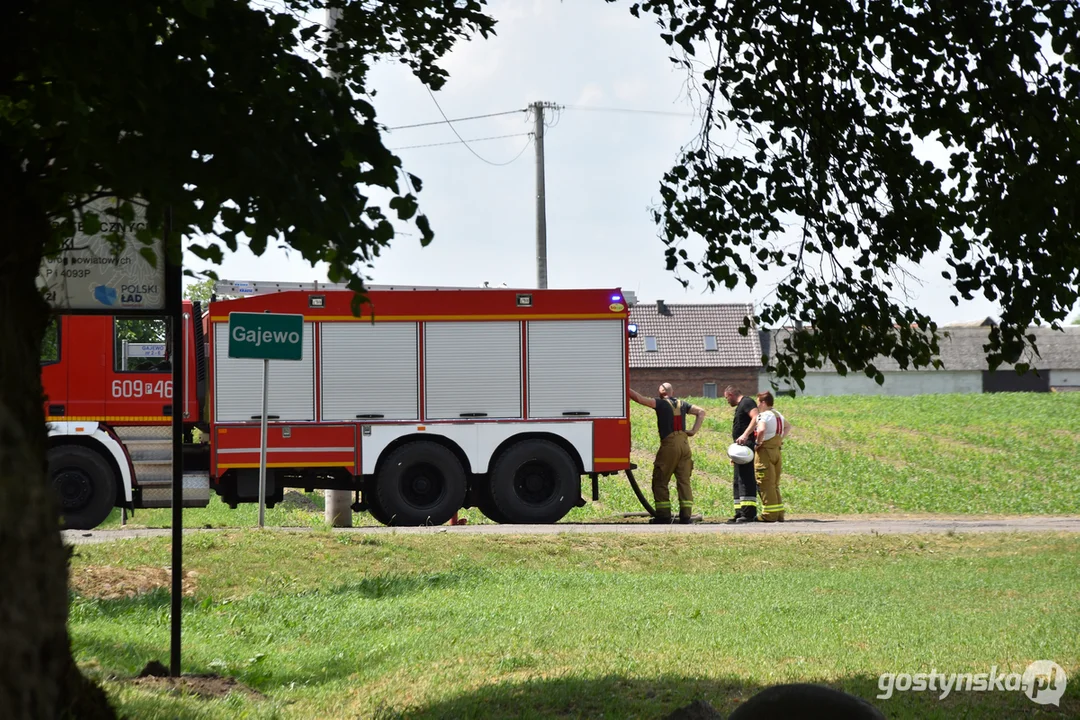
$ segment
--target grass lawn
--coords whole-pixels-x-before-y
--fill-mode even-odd
[[[793,424],[793,434],[785,444],[781,490],[789,516],[864,513],[1011,515],[1026,514],[1080,514],[1080,393],[1010,393],[998,394],[885,397],[856,396],[780,399],[776,406]],[[696,509],[712,521],[732,515],[731,466],[726,456],[733,410],[722,400],[693,400],[709,410],[703,429],[692,441],[695,461],[694,485]],[[600,501],[571,511],[567,522],[622,520],[622,513],[642,510],[623,475],[600,479]],[[639,467],[635,476],[650,500],[651,461],[658,443],[652,411],[632,403],[633,460]],[[249,504],[232,511],[214,497],[210,508],[185,510],[186,526],[251,527],[257,524],[257,505]],[[267,512],[267,525],[314,526],[323,525],[319,493]],[[172,510],[139,510],[129,524],[136,527],[170,527]],[[354,516],[354,525],[379,524],[365,513]],[[488,522],[477,510],[462,513],[472,523]],[[120,511],[116,509],[102,528],[120,526]]]
[[[102,681],[121,713],[130,718],[371,718],[558,717],[658,718],[696,699],[705,699],[726,715],[763,686],[790,681],[822,682],[871,700],[891,718],[1078,717],[1080,713],[1080,539],[1074,535],[720,537],[703,535],[522,537],[359,535],[240,530],[185,539],[184,672],[230,674],[259,695],[239,691],[219,700],[177,695],[130,680],[151,659],[169,663],[168,538],[152,538],[77,547],[73,558],[70,627],[76,655],[85,671]],[[1021,692],[896,693],[890,700],[875,700],[881,672],[1019,672],[1039,658],[1062,664],[1071,682],[1060,707],[1035,705]]]

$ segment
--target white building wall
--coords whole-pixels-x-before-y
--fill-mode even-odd
[[[1080,370],[1075,369],[1073,370],[1051,370],[1049,374],[1050,387],[1080,387]]]
[[[883,385],[878,385],[875,380],[860,373],[849,373],[846,377],[833,373],[818,373],[808,372],[804,379],[805,389],[797,394],[813,396],[850,395],[882,395],[905,396],[927,394],[982,393],[982,373],[977,371],[900,371],[883,373],[885,380]],[[759,377],[759,391],[772,390],[768,373],[761,373]],[[797,388],[792,382],[790,387]],[[780,390],[787,386],[782,384]]]

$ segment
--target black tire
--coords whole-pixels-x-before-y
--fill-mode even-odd
[[[399,447],[388,456],[376,478],[377,505],[389,520],[386,524],[401,526],[440,525],[449,521],[462,507],[467,487],[466,474],[456,455],[449,449],[437,443],[426,441],[415,441]]]
[[[471,496],[473,504],[484,516],[496,523],[503,524],[508,524],[508,520],[495,504],[491,491],[490,478],[485,476],[479,476],[474,479],[471,485]]]
[[[63,528],[87,530],[95,528],[107,518],[116,503],[116,480],[112,466],[97,452],[81,446],[64,446],[51,449],[47,455],[49,479],[61,511]]]
[[[491,471],[491,487],[494,504],[510,523],[523,524],[546,524],[558,522],[576,505],[581,493],[580,476],[576,465],[567,452],[554,443],[544,440],[525,440],[511,446],[499,456]]]
[[[367,505],[367,512],[377,521],[385,525],[390,525],[390,518],[381,507],[378,502],[378,497],[375,491],[375,481],[370,480],[363,491],[363,497]]]

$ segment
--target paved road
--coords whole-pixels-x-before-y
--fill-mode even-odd
[[[616,523],[560,523],[553,525],[498,525],[492,524],[411,528],[369,527],[337,529],[333,532],[372,534],[398,533],[406,534],[513,535],[550,535],[564,533],[589,534],[650,534],[657,533],[785,535],[904,534],[1051,532],[1080,533],[1080,517],[1076,516],[971,519],[959,518],[885,518],[851,519],[811,518],[793,519],[781,524],[758,523],[738,525],[708,523],[662,526],[646,524],[639,520]],[[90,531],[63,531],[66,544],[89,544],[141,537],[169,536],[170,529],[119,529]],[[237,528],[189,529],[184,533],[221,532]],[[309,528],[268,528],[276,531],[309,532]]]

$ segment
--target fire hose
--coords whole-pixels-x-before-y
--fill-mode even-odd
[[[648,501],[637,483],[632,471],[637,467],[633,465],[625,470],[629,482],[642,507],[646,510],[648,515],[654,518],[657,516],[654,508]],[[692,520],[696,522],[703,522],[703,517],[699,514],[692,515]],[[623,517],[640,516],[642,513],[624,513]]]
[[[648,512],[649,516],[655,517],[655,511],[642,492],[634,477],[632,470],[636,465],[625,470],[626,475],[633,490],[643,508]]]

